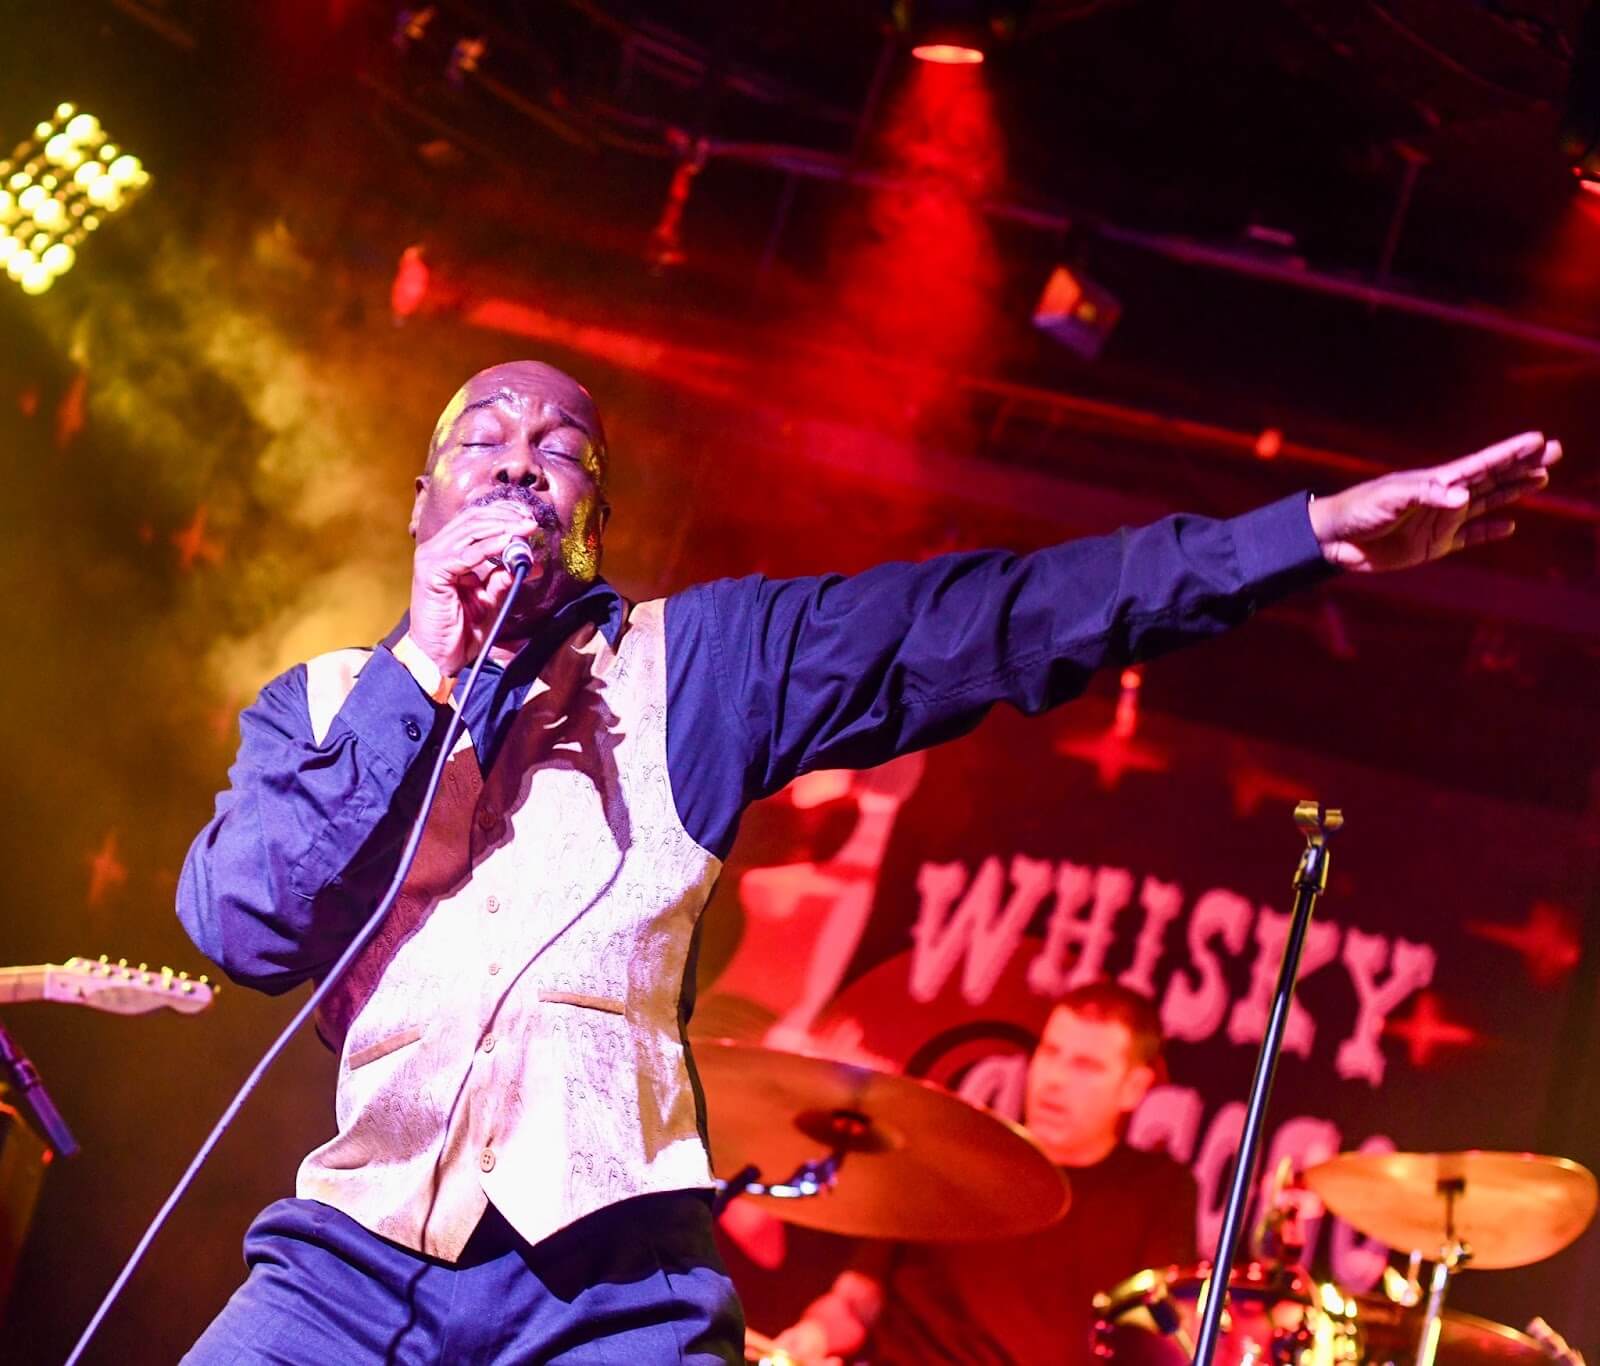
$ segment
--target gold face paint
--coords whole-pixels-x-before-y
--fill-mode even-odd
[[[593,494],[584,494],[574,509],[572,529],[563,535],[559,547],[563,569],[572,580],[585,584],[593,582],[598,576],[600,563],[600,527],[598,513],[598,497]]]

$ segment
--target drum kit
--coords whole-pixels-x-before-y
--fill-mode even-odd
[[[1588,1169],[1566,1159],[1519,1153],[1469,1151],[1449,1153],[1345,1153],[1305,1170],[1300,1181],[1327,1209],[1369,1238],[1410,1257],[1410,1274],[1386,1273],[1384,1294],[1352,1294],[1331,1281],[1316,1282],[1293,1258],[1293,1241],[1232,1270],[1228,1278],[1228,1308],[1218,1360],[1232,1366],[1274,1363],[1285,1366],[1526,1366],[1579,1359],[1541,1320],[1532,1334],[1442,1307],[1450,1279],[1469,1262],[1480,1269],[1505,1269],[1535,1263],[1564,1249],[1582,1233],[1595,1214],[1598,1184]],[[1095,1354],[1118,1366],[1175,1366],[1192,1358],[1197,1307],[1209,1291],[1209,1266],[1143,1270],[1096,1299]],[[1424,1261],[1434,1268],[1426,1293],[1416,1277]]]
[[[1304,1171],[1300,1184],[1326,1208],[1363,1235],[1410,1259],[1409,1275],[1389,1268],[1383,1294],[1353,1293],[1330,1281],[1317,1281],[1300,1265],[1292,1204],[1278,1221],[1269,1215],[1262,1254],[1229,1272],[1218,1361],[1224,1366],[1548,1366],[1553,1359],[1575,1366],[1582,1360],[1538,1319],[1527,1333],[1443,1307],[1448,1288],[1460,1270],[1520,1267],[1550,1257],[1573,1242],[1593,1219],[1600,1191],[1590,1171],[1564,1158],[1469,1150],[1452,1153],[1343,1153]],[[719,1210],[738,1195],[757,1200],[785,1222],[846,1235],[908,1241],[966,1241],[1012,1237],[1046,1227],[1064,1215],[1071,1197],[1067,1180],[1022,1129],[929,1083],[871,1068],[725,1040],[706,1040],[696,1045],[697,1068],[708,1098],[709,1136],[721,1185]],[[1196,1326],[1212,1282],[1209,1265],[1145,1269],[1097,1297],[1092,1354],[1113,1366],[1179,1366],[1193,1358]],[[746,1359],[781,1366],[788,1359],[772,1340],[750,1333]]]

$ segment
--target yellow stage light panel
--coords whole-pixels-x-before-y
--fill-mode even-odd
[[[29,295],[43,294],[76,263],[87,237],[137,198],[152,180],[138,157],[110,139],[97,118],[69,101],[57,105],[51,118],[35,124],[32,137],[15,148],[7,160],[0,162],[0,268]]]

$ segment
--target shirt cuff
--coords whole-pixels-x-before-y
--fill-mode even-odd
[[[422,751],[434,728],[438,713],[437,708],[420,690],[417,682],[387,647],[378,646],[362,668],[354,686],[337,715],[366,747],[387,761],[397,774],[405,774]]]
[[[1259,604],[1277,599],[1295,590],[1320,582],[1339,572],[1326,559],[1309,522],[1309,495],[1301,492],[1229,520],[1228,527],[1233,541],[1242,588]]]
[[[409,634],[405,632],[391,648],[394,657],[401,662],[431,700],[437,704],[442,704],[448,700],[455,685],[455,677],[444,675],[438,666]]]

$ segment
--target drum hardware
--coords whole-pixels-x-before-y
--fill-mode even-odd
[[[1465,1179],[1459,1176],[1438,1181],[1436,1188],[1444,1203],[1445,1241],[1434,1264],[1419,1339],[1416,1366],[1435,1366],[1439,1343],[1443,1305],[1451,1277],[1471,1261],[1472,1249],[1455,1235],[1455,1202],[1465,1193]]]
[[[1527,1333],[1447,1307],[1440,1315],[1438,1359],[1447,1366],[1549,1366],[1553,1357],[1569,1366],[1581,1365]],[[1414,1366],[1414,1356],[1419,1340],[1420,1310],[1393,1303],[1380,1295],[1362,1295],[1357,1298],[1365,1361],[1374,1365]]]
[[[1255,1184],[1259,1152],[1267,1108],[1307,932],[1317,899],[1326,888],[1329,870],[1328,841],[1345,823],[1341,812],[1312,801],[1300,801],[1292,816],[1306,843],[1294,874],[1295,900],[1279,974],[1254,1073],[1226,1207],[1211,1265],[1224,1277],[1224,1293],[1208,1296],[1203,1306],[1193,1359],[1195,1366],[1213,1366],[1221,1329],[1221,1316],[1251,1192]]]
[[[742,1194],[787,1199],[809,1198],[833,1189],[845,1151],[835,1148],[824,1158],[803,1162],[785,1182],[767,1184],[760,1180],[760,1170],[755,1164],[748,1164],[729,1178],[716,1180],[716,1194],[713,1201],[713,1213],[719,1215],[733,1199]]]
[[[1383,1292],[1388,1301],[1405,1308],[1415,1307],[1421,1300],[1422,1294],[1420,1274],[1422,1262],[1421,1252],[1413,1250],[1408,1253],[1407,1270],[1403,1273],[1391,1265],[1385,1265],[1382,1275]]]
[[[1294,1160],[1286,1155],[1279,1160],[1262,1203],[1262,1211],[1252,1235],[1252,1243],[1258,1260],[1296,1266],[1302,1263],[1306,1243],[1305,1228],[1299,1199],[1287,1197],[1294,1184]],[[1304,1188],[1296,1188],[1296,1195],[1304,1195]]]
[[[852,1148],[872,1150],[871,1120],[859,1111],[837,1108],[825,1114],[818,1112],[797,1116],[795,1123],[798,1129],[817,1140],[831,1145],[826,1157],[803,1161],[786,1181],[770,1184],[760,1181],[760,1168],[754,1164],[748,1164],[726,1180],[717,1181],[712,1213],[719,1215],[733,1199],[742,1194],[787,1199],[809,1198],[832,1190],[845,1157]]]
[[[1586,1168],[1565,1158],[1474,1150],[1454,1153],[1344,1153],[1310,1168],[1302,1179],[1331,1212],[1368,1237],[1410,1255],[1409,1274],[1386,1273],[1385,1286],[1395,1304],[1385,1312],[1382,1301],[1366,1300],[1366,1315],[1375,1332],[1402,1322],[1415,1330],[1412,1366],[1435,1366],[1443,1342],[1452,1357],[1502,1359],[1541,1349],[1537,1342],[1508,1328],[1451,1314],[1444,1306],[1452,1278],[1465,1268],[1500,1269],[1531,1264],[1560,1252],[1588,1228],[1600,1199],[1600,1186]],[[1419,1272],[1424,1257],[1432,1261],[1424,1300]],[[1403,1312],[1424,1305],[1416,1323]]]
[[[1575,1349],[1541,1317],[1536,1316],[1526,1326],[1526,1333],[1550,1358],[1567,1366],[1586,1366],[1581,1354]]]
[[[1226,1281],[1226,1305],[1218,1312],[1217,1352],[1226,1366],[1359,1366],[1363,1359],[1356,1303],[1330,1284],[1316,1282],[1300,1267],[1254,1260],[1234,1269]],[[1195,1330],[1206,1309],[1214,1280],[1209,1263],[1195,1266],[1145,1270],[1095,1298],[1096,1321],[1091,1342],[1095,1356],[1120,1366],[1184,1366],[1193,1359]]]

